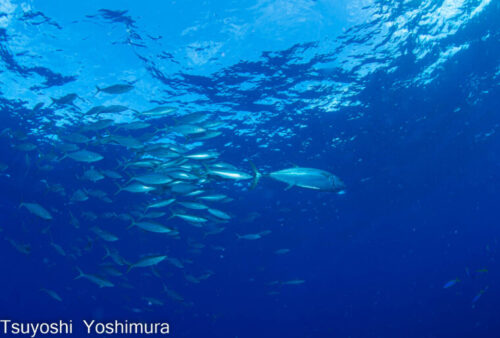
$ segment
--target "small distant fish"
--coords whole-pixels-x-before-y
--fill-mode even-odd
[[[96,86],[97,91],[96,94],[100,92],[102,92],[110,94],[122,94],[128,92],[134,88],[134,86],[130,84],[117,84],[102,88],[98,86]]]
[[[276,250],[274,253],[278,255],[280,255],[285,254],[290,252],[290,249],[278,249],[280,250]]]
[[[226,195],[222,194],[212,194],[214,195],[210,195],[200,196],[196,198],[207,201],[222,201],[226,199],[227,197]]]
[[[108,106],[102,106],[97,114],[106,114],[121,113],[121,112],[129,110],[130,109],[126,106],[120,105],[112,105]]]
[[[85,278],[86,279],[92,282],[97,285],[101,288],[108,287],[114,287],[113,283],[99,276],[94,275],[86,274],[78,267],[76,267],[77,270],[79,274],[75,279]]]
[[[64,249],[59,245],[53,242],[51,242],[50,245],[62,256],[66,256],[66,253]]]
[[[163,302],[155,298],[149,297],[142,297],[141,299],[145,301],[148,305],[148,306],[152,306],[154,305],[159,306],[163,306],[164,304]]]
[[[242,180],[246,180],[254,178],[253,176],[247,173],[241,171],[228,169],[223,169],[213,168],[211,169],[207,167],[205,167],[208,174],[211,175],[220,177],[224,179],[236,180],[237,181]]]
[[[219,154],[218,152],[213,151],[209,151],[207,152],[203,152],[195,153],[184,155],[184,159],[185,158],[196,160],[205,160],[214,159],[218,158]]]
[[[444,289],[449,288],[453,286],[457,283],[461,281],[458,279],[454,279],[449,281],[442,287],[444,288],[446,288]]]
[[[309,189],[338,192],[342,191],[345,187],[344,183],[336,176],[326,171],[313,168],[295,167],[281,170],[270,173],[268,176],[274,179],[288,184],[287,190],[295,186]],[[257,170],[253,165],[256,179],[256,183],[262,175]]]
[[[212,215],[220,219],[225,220],[230,220],[231,218],[232,217],[228,214],[220,210],[212,208],[208,208],[207,211]]]
[[[167,260],[169,262],[173,265],[177,267],[178,268],[182,268],[180,269],[184,268],[184,266],[180,260],[176,258],[172,257],[168,257]]]
[[[151,174],[148,174],[137,176],[131,178],[131,181],[137,181],[143,184],[152,185],[163,185],[172,182],[172,178],[166,175],[153,173],[149,173]]]
[[[95,183],[103,179],[104,179],[104,174],[103,176],[100,172],[93,168],[89,168],[91,169],[86,170],[83,175],[82,178],[90,181]]]
[[[59,98],[53,98],[51,97],[52,102],[51,105],[55,104],[58,105],[73,105],[76,98],[78,98],[78,95],[74,93],[69,93],[71,94],[68,94]]]
[[[97,153],[90,151],[84,150],[80,150],[68,154],[64,156],[61,160],[67,157],[68,157],[78,162],[84,162],[91,163],[99,161],[105,158],[101,155]]]
[[[79,189],[76,191],[75,191],[70,199],[71,202],[83,202],[88,200],[89,198],[88,196],[83,190]]]
[[[44,292],[50,296],[52,298],[60,302],[64,301],[62,299],[55,291],[43,288],[39,290],[43,292]]]
[[[250,234],[242,235],[236,234],[238,239],[255,240],[260,239],[264,236],[270,234],[271,232],[270,230],[266,230],[259,233],[254,234]]]
[[[159,255],[161,256],[153,256],[147,257],[142,259],[136,263],[129,265],[129,267],[127,271],[128,272],[134,268],[141,267],[148,267],[153,266],[158,264],[167,258],[167,256],[163,255]]]
[[[113,179],[122,179],[123,177],[122,175],[112,170],[101,170],[102,174],[107,177]]]
[[[40,205],[36,203],[21,203],[18,208],[24,207],[31,213],[43,219],[48,220],[52,220],[52,216],[49,211],[48,211],[43,207]]]
[[[205,205],[200,203],[192,202],[179,202],[177,203],[185,208],[195,210],[203,210],[209,208]]]
[[[295,279],[297,280],[291,280],[280,283],[283,285],[300,285],[305,283],[305,280]]]
[[[200,280],[193,276],[188,274],[189,275],[185,275],[185,279],[190,282],[196,284],[200,283]]]
[[[236,234],[238,239],[253,240],[261,239],[263,237],[259,234],[250,234],[242,235]]]
[[[105,241],[109,242],[113,242],[118,241],[119,238],[116,236],[108,232],[103,230],[100,228],[96,226],[95,226],[90,229],[90,230],[96,234],[99,237]]]
[[[7,241],[18,251],[26,255],[29,255],[31,252],[31,245],[27,244],[22,244],[15,241],[9,238],[6,238]]]
[[[487,290],[489,288],[487,287],[483,288],[485,289],[480,290],[478,294],[472,299],[472,303],[474,307],[474,303],[476,303]]]
[[[104,265],[106,266],[102,266],[103,272],[108,275],[116,277],[124,276],[122,272],[118,270],[114,267],[110,265]]]
[[[175,213],[170,217],[178,217],[190,223],[195,224],[203,223],[207,222],[207,219],[203,217],[193,215],[177,213]]]
[[[142,115],[146,116],[157,117],[169,114],[174,112],[178,109],[177,108],[165,106],[160,106],[141,113]]]
[[[158,223],[148,222],[134,222],[128,227],[130,228],[134,226],[135,226],[141,229],[149,232],[160,233],[170,233],[174,231],[173,229],[169,228]]]
[[[189,136],[199,134],[206,132],[206,129],[202,127],[194,125],[186,124],[182,125],[178,125],[169,129],[169,131],[181,134],[184,136]]]
[[[106,255],[102,258],[103,260],[109,257],[113,260],[114,263],[120,266],[129,265],[127,261],[121,257],[117,250],[115,249],[111,249],[111,250],[107,247],[105,245]]]
[[[164,212],[160,212],[160,211],[158,212],[149,212],[142,215],[141,218],[146,219],[152,219],[161,218],[165,216],[167,214]]]
[[[157,202],[154,203],[147,206],[146,209],[147,210],[151,208],[160,208],[165,207],[173,203],[177,199],[173,198],[169,198],[171,199],[164,200]]]
[[[119,190],[114,194],[116,195],[120,193],[121,191],[125,191],[133,193],[146,193],[157,189],[154,187],[147,186],[143,184],[135,182],[125,187],[119,187]]]

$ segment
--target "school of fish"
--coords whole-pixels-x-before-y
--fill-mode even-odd
[[[207,244],[184,236],[186,226],[191,226],[205,236],[215,235],[226,230],[235,215],[223,205],[233,200],[227,187],[232,182],[254,188],[260,180],[269,178],[286,184],[286,190],[294,187],[341,193],[345,187],[341,179],[326,170],[294,166],[263,174],[249,161],[240,167],[224,162],[222,152],[209,146],[211,141],[224,133],[224,123],[218,120],[216,114],[205,112],[186,113],[170,106],[153,106],[142,109],[119,104],[97,105],[85,110],[79,107],[78,101],[91,102],[92,98],[82,98],[75,92],[51,99],[51,104],[38,103],[32,110],[33,116],[39,116],[48,110],[60,114],[67,110],[80,113],[81,120],[71,127],[53,128],[49,146],[37,144],[38,138],[27,131],[6,128],[0,132],[0,136],[10,143],[15,151],[25,156],[25,161],[32,167],[34,162],[39,171],[56,171],[62,163],[65,169],[59,173],[76,181],[69,192],[61,182],[42,180],[48,191],[58,194],[66,200],[64,211],[51,204],[51,199],[42,197],[19,201],[18,212],[24,217],[32,217],[31,221],[42,224],[42,233],[47,234],[51,245],[58,254],[74,261],[74,283],[92,283],[99,288],[121,287],[133,288],[125,276],[147,270],[146,276],[158,277],[160,273],[156,266],[166,264],[184,271],[192,262],[190,258],[177,257],[168,249],[161,251],[142,248],[140,255],[131,255],[119,249],[120,236],[107,223],[119,223],[123,229],[133,233],[139,244],[144,237],[155,236],[165,241],[166,248],[171,241],[185,241],[193,253],[200,253]],[[81,247],[57,243],[53,240],[57,227],[51,225],[66,222],[80,230]],[[97,86],[95,97],[106,95],[117,98],[135,89],[133,83],[120,83],[107,86]],[[78,260],[89,250],[101,250],[103,258],[95,262],[94,267],[82,269]],[[189,283],[199,283],[216,273],[211,270],[181,272]],[[235,240],[255,241],[270,235],[272,230],[233,234]],[[31,254],[32,247],[18,239],[6,238],[14,248],[24,254]],[[40,290],[58,302],[64,302],[60,290],[53,290],[43,285]],[[184,298],[163,283],[163,290],[170,299],[183,302]],[[276,281],[273,285],[299,285],[305,283],[301,278],[287,281]],[[163,304],[163,300],[153,297],[146,297],[148,304]],[[89,200],[99,204],[105,212],[86,206]],[[276,248],[275,255],[284,255],[291,251],[287,248]],[[0,170],[4,175],[9,169],[9,164],[0,164]],[[117,122],[117,116],[127,116],[126,122]],[[213,245],[213,250],[225,251],[223,247]],[[125,211],[119,212],[115,202]],[[109,194],[109,187],[115,190]]]

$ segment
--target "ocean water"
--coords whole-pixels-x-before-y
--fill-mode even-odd
[[[0,319],[34,323],[73,319],[76,337],[87,337],[81,320],[170,323],[170,337],[498,337],[500,296],[498,263],[500,164],[499,114],[500,79],[500,3],[496,0],[369,0],[117,1],[26,1],[0,0],[0,261]],[[299,167],[321,169],[345,182],[344,190],[327,191],[288,185],[268,175],[279,170]],[[170,228],[171,234],[151,233],[128,225],[141,221],[148,204],[175,197],[171,206],[148,211],[163,212],[151,221]],[[170,178],[168,183],[147,186],[156,190],[146,193],[117,192],[133,178],[153,172]],[[91,163],[74,161],[76,149],[99,153],[104,159]],[[168,257],[153,267],[126,267],[152,255]],[[204,201],[199,196],[225,194],[223,201]],[[157,107],[170,107],[159,117],[144,112]],[[50,214],[50,221],[41,212],[20,203],[34,203]],[[192,211],[184,202],[202,203],[206,209]],[[78,269],[103,279],[78,278]],[[178,214],[201,217],[204,222],[182,219]],[[239,176],[238,180],[221,177],[216,171]],[[211,214],[206,207],[223,211],[223,217]],[[209,159],[191,159],[191,154],[202,154]],[[149,161],[146,167],[135,167],[137,161]],[[253,164],[262,176],[257,182]],[[98,287],[103,280],[114,287]]]

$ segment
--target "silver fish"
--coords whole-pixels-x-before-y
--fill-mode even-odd
[[[288,184],[287,190],[294,186],[317,190],[330,191],[342,191],[345,187],[344,183],[336,176],[326,171],[318,169],[299,167],[294,167],[292,168],[284,169],[270,173],[268,176],[274,179]]]
[[[101,155],[97,153],[90,151],[84,150],[80,150],[68,154],[62,158],[68,157],[78,162],[84,162],[91,163],[99,161],[105,158]]]
[[[38,204],[34,203],[21,203],[18,208],[24,207],[30,212],[35,215],[43,219],[48,220],[52,220],[52,216],[49,211],[48,212],[45,208]]]

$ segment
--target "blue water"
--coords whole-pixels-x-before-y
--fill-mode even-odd
[[[83,1],[77,2],[1,0],[0,5],[0,146],[1,157],[0,221],[0,317],[27,322],[74,320],[77,336],[83,336],[81,319],[169,322],[173,337],[499,337],[498,209],[500,182],[499,98],[500,94],[500,4],[495,0],[454,0],[396,1],[378,0],[204,1]],[[111,134],[130,135],[144,143],[155,137],[156,128],[175,127],[179,118],[200,111],[219,124],[220,137],[205,140],[166,134],[168,141],[195,150],[220,152],[218,160],[251,174],[251,161],[263,174],[298,165],[326,170],[341,178],[347,186],[343,194],[293,187],[264,176],[252,190],[250,179],[238,182],[208,178],[202,189],[228,195],[232,202],[210,204],[233,217],[227,224],[211,220],[200,229],[167,214],[160,222],[180,230],[178,238],[127,229],[128,222],[108,214],[131,214],[159,194],[114,193],[127,181],[107,178],[94,183],[80,178],[87,168],[112,169],[125,175],[143,171],[126,170],[118,164],[140,158],[142,153],[103,140]],[[183,269],[164,261],[154,269],[121,269],[123,276],[105,276],[116,285],[107,289],[77,277],[77,268],[101,275],[105,247],[116,249],[126,260],[135,261],[145,254],[163,254],[183,261]],[[104,117],[115,124],[97,132],[83,133],[93,140],[78,147],[102,153],[104,160],[89,165],[62,158],[60,135],[69,135]],[[83,114],[96,105],[122,105],[141,112],[163,104],[178,109],[164,119],[143,119],[153,125],[143,130],[117,131],[115,125],[136,120],[133,110],[94,117]],[[74,191],[81,189],[105,191],[111,204],[92,196],[86,202],[69,203]],[[22,201],[42,204],[54,217],[49,222],[18,206]],[[96,94],[94,88],[129,82],[135,88],[124,94]],[[120,240],[107,244],[90,230],[95,225],[118,236]],[[72,93],[79,95],[74,104],[54,105],[51,100]],[[265,232],[272,231],[258,240],[238,239],[237,235]],[[222,233],[206,235],[211,226],[224,227]],[[39,289],[55,290],[62,303]],[[29,246],[28,253],[18,251],[13,243]],[[143,299],[148,296],[164,303],[160,306]],[[25,143],[36,145],[34,150],[19,149]],[[443,286],[453,279],[461,280],[447,289]],[[51,243],[59,245],[66,253],[62,256]],[[278,249],[289,249],[288,254],[275,254]],[[164,293],[164,285],[179,297]],[[286,285],[291,280],[305,281],[297,285]]]

